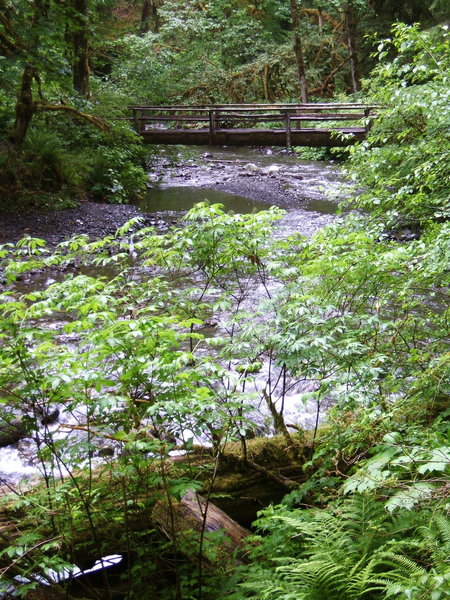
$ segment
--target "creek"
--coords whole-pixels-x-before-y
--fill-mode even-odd
[[[213,149],[207,152],[199,148],[190,150],[189,158],[162,152],[151,167],[148,195],[136,206],[162,232],[175,223],[196,203],[207,200],[211,203],[221,203],[228,210],[238,213],[247,213],[266,209],[273,205],[286,209],[286,214],[277,225],[275,236],[286,237],[295,233],[309,236],[336,218],[337,202],[329,198],[328,192],[342,193],[343,184],[339,179],[339,171],[331,163],[303,161],[290,154],[274,154],[268,149],[257,152],[247,149]],[[13,445],[0,449],[0,482],[14,483],[37,472],[33,463],[34,447],[32,440],[24,439]],[[313,428],[317,415],[317,406],[313,401],[303,403],[303,395],[313,390],[313,382],[304,381],[292,387],[282,399],[285,419],[302,427]],[[22,290],[30,285],[36,288],[44,288],[62,277],[61,273],[38,273],[31,282],[20,282],[19,286]],[[255,383],[255,387],[264,387],[264,371]],[[261,405],[254,409],[262,412],[261,421],[268,420]]]
[[[318,229],[331,222],[337,211],[337,202],[330,199],[330,194],[342,194],[343,182],[339,180],[339,171],[331,162],[313,161],[303,161],[291,154],[272,154],[271,150],[257,152],[244,148],[237,149],[219,148],[206,153],[199,149],[191,151],[191,158],[178,163],[178,158],[160,156],[150,177],[151,187],[146,198],[138,204],[144,212],[157,212],[160,218],[170,221],[175,220],[197,202],[207,200],[211,203],[223,203],[226,209],[238,213],[247,213],[266,209],[273,205],[286,209],[287,215],[277,227],[278,235],[287,236],[294,233],[310,236]]]

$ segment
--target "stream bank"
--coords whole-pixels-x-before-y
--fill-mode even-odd
[[[86,234],[93,240],[112,234],[127,221],[136,216],[144,217],[144,225],[154,226],[163,231],[196,202],[206,200],[224,203],[227,209],[236,212],[250,212],[267,208],[273,204],[290,212],[293,229],[300,226],[299,232],[308,235],[332,220],[337,205],[325,197],[325,190],[338,189],[338,172],[331,163],[300,161],[296,156],[289,154],[273,154],[270,149],[249,149],[215,148],[206,153],[203,148],[190,149],[188,160],[181,152],[175,157],[162,151],[158,159],[154,160],[149,175],[148,194],[134,205],[124,205],[93,202],[80,202],[77,207],[59,211],[45,212],[29,211],[19,214],[0,212],[0,244],[17,241],[25,236],[43,238],[52,246],[73,236]]]
[[[190,150],[190,157],[186,161],[181,154],[176,157],[162,153],[154,163],[150,176],[149,193],[139,204],[142,211],[155,212],[168,221],[178,218],[196,202],[204,201],[224,203],[225,209],[238,213],[246,213],[267,209],[272,205],[287,210],[287,215],[276,227],[281,236],[299,233],[308,237],[334,219],[337,212],[337,201],[332,200],[329,196],[341,197],[345,185],[339,179],[339,171],[332,162],[302,161],[294,154],[280,152],[276,154],[270,149],[213,148],[206,153],[202,147]]]

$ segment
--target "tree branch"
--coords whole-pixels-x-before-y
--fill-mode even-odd
[[[263,474],[270,480],[274,481],[283,487],[289,490],[295,489],[299,487],[299,483],[284,476],[279,474],[277,474],[256,463],[252,459],[248,459],[244,462],[253,469]]]
[[[350,57],[351,56],[348,56],[340,62],[331,72],[325,79],[322,84],[314,89],[310,92],[311,94],[322,93],[323,93],[326,88],[335,75],[345,64],[345,63],[349,61]]]
[[[8,57],[15,52],[18,52],[24,47],[17,42],[12,41],[6,34],[0,31],[0,50],[3,55]]]
[[[50,105],[38,103],[37,108],[38,112],[57,111],[68,112],[79,118],[80,118],[89,122],[100,130],[102,131],[106,131],[110,129],[110,125],[100,118],[90,114],[84,113],[71,106],[65,105]]]

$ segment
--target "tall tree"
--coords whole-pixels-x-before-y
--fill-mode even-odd
[[[160,17],[158,11],[160,4],[159,0],[144,0],[142,9],[140,27],[140,34],[144,34],[149,31],[153,31],[154,33],[158,33],[160,28]]]
[[[59,96],[72,95],[76,70],[80,93],[87,94],[89,78],[86,47],[87,33],[84,32],[78,42],[80,49],[76,62],[84,62],[75,69],[73,82],[64,74],[68,72],[67,46],[68,40],[65,33],[74,26],[74,6],[79,7],[83,12],[88,0],[73,0],[73,4],[69,5],[59,0],[17,0],[13,3],[9,0],[0,0],[0,55],[4,57],[5,72],[10,79],[9,84],[11,88],[16,87],[17,93],[14,124],[9,135],[11,142],[18,147],[22,145],[35,113],[43,111],[56,111],[74,115],[90,122],[100,128],[105,128],[105,123],[93,116],[80,112],[75,108],[64,103],[55,104],[46,100],[45,92],[54,97],[56,92]],[[83,19],[83,27],[87,27],[85,19]]]
[[[36,68],[31,64],[26,64],[23,71],[16,107],[15,122],[10,137],[13,144],[19,147],[24,140],[30,124],[36,111],[36,103],[33,98],[33,84],[34,80],[38,75]]]
[[[28,39],[24,38],[23,34],[18,30],[14,21],[16,13],[8,2],[2,1],[1,6],[3,10],[1,22],[3,26],[2,38],[4,42],[2,49],[5,57],[12,56],[13,60],[18,58],[23,70],[17,99],[14,125],[10,137],[12,142],[18,147],[22,144],[37,108],[33,95],[33,82],[40,82],[36,56],[40,43],[43,22],[47,19],[49,10],[49,0],[34,0],[31,5],[30,23]]]
[[[356,19],[354,6],[352,0],[349,0],[344,6],[345,35],[347,43],[349,55],[350,67],[353,90],[356,94],[361,88],[360,67],[357,50],[356,33]]]
[[[89,77],[90,73],[89,64],[89,46],[88,23],[88,0],[74,0],[74,29],[72,34],[74,58],[73,63],[73,86],[76,91],[86,98],[89,96]]]
[[[299,82],[301,102],[308,103],[308,94],[306,77],[302,46],[301,38],[299,29],[300,25],[300,13],[297,0],[290,0],[291,18],[293,38],[293,43],[296,62]]]

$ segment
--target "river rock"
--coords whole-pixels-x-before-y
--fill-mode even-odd
[[[53,424],[57,422],[60,415],[60,411],[59,408],[57,408],[51,412],[47,412],[42,416],[41,421],[42,424],[45,425]]]
[[[388,230],[384,232],[384,237],[390,240],[395,241],[399,243],[405,243],[416,240],[420,238],[422,232],[420,226],[400,226],[396,228]]]

